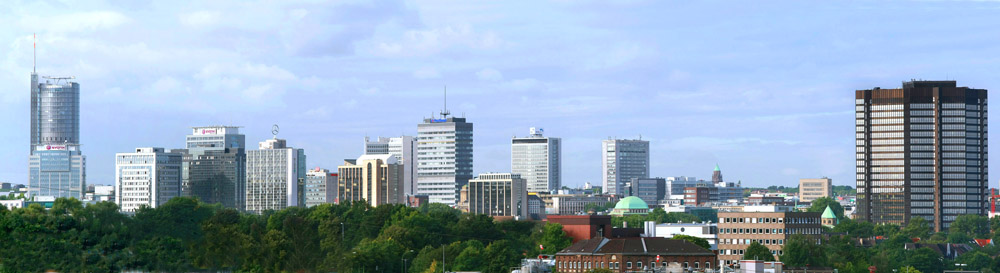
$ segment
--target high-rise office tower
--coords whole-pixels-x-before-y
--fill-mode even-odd
[[[557,190],[561,187],[561,138],[543,137],[543,129],[531,127],[529,137],[519,138],[512,138],[511,143],[511,172],[519,175],[527,181],[528,192],[553,192]]]
[[[402,136],[389,138],[378,137],[376,141],[370,141],[368,137],[365,138],[365,155],[375,155],[388,154],[394,156],[399,164],[403,165],[404,170],[403,183],[404,194],[408,196],[416,194],[416,185],[415,180],[417,176],[417,165],[415,156],[416,152],[416,142],[413,136]]]
[[[72,81],[73,77],[43,77],[47,80],[40,84],[38,75],[34,70],[31,74],[30,138],[29,167],[28,189],[31,196],[71,197],[83,200],[86,187],[86,159],[80,151],[80,85]]]
[[[338,167],[338,194],[340,202],[368,202],[372,207],[384,204],[403,204],[405,200],[405,195],[403,191],[403,184],[404,168],[394,155],[383,154],[381,155],[363,155],[356,160],[345,160],[345,164]]]
[[[987,90],[957,87],[956,81],[906,81],[900,89],[856,90],[857,218],[875,223],[907,224],[912,217],[922,217],[932,223],[935,231],[944,231],[960,214],[986,215],[988,178],[987,127]]]
[[[186,148],[171,151],[183,153],[182,176],[182,191],[184,196],[197,197],[200,201],[208,203],[217,203],[228,208],[245,209],[246,185],[246,163],[245,136],[239,132],[239,126],[204,126],[202,127],[192,127],[192,134],[186,136]]]
[[[310,207],[326,203],[334,203],[336,199],[338,186],[337,182],[338,178],[338,173],[332,173],[328,170],[317,167],[308,171],[304,187],[303,189],[304,203],[306,207]]]
[[[473,124],[466,122],[466,118],[448,117],[450,113],[446,108],[442,110],[440,119],[432,117],[424,120],[418,127],[417,150],[417,195],[425,195],[429,197],[429,202],[446,204],[453,206],[457,204],[458,190],[472,178],[473,166]]]
[[[115,203],[119,205],[122,212],[133,212],[141,206],[148,206],[153,209],[175,197],[181,196],[181,171],[182,155],[178,153],[166,153],[163,148],[136,148],[134,153],[117,153],[115,161]]]
[[[301,206],[301,189],[305,182],[306,174],[306,157],[303,149],[287,147],[286,140],[274,138],[259,143],[259,150],[247,151],[246,190],[246,211],[257,213],[261,213],[266,210],[280,210],[288,207]]]
[[[610,194],[620,195],[624,194],[624,186],[633,178],[648,178],[650,171],[649,141],[639,140],[615,139],[602,140],[602,172],[603,188],[605,193]]]

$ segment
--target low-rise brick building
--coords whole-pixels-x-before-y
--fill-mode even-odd
[[[592,239],[580,241],[562,250],[556,254],[556,267],[558,272],[571,273],[578,273],[585,272],[598,268],[608,269],[614,272],[627,272],[640,271],[644,269],[656,269],[665,268],[672,265],[696,271],[701,271],[712,268],[717,264],[716,253],[685,240],[650,237],[620,238],[612,239],[598,237]]]

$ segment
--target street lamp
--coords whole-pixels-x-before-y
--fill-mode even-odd
[[[344,241],[344,232],[345,228],[344,227],[344,223],[342,222],[340,223],[342,227],[342,234],[341,232],[342,238],[341,243],[345,242]]]
[[[402,258],[403,266],[403,273],[405,273],[407,272],[406,268],[407,266],[406,262],[410,259]],[[408,253],[412,253],[414,252],[413,250],[409,250]],[[405,252],[403,257],[406,257]]]

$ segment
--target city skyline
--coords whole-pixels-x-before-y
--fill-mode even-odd
[[[999,86],[989,62],[1000,23],[991,20],[996,2],[913,2],[869,3],[878,10],[832,3],[649,3],[641,1],[606,5],[561,3],[509,4],[484,10],[459,4],[423,3],[332,4],[338,8],[296,3],[270,3],[278,6],[214,3],[151,8],[139,3],[116,7],[101,3],[79,3],[60,8],[41,2],[3,8],[0,23],[11,26],[0,31],[8,52],[0,57],[0,107],[7,128],[0,135],[13,144],[0,147],[0,181],[27,184],[27,175],[28,81],[32,63],[31,33],[39,33],[38,74],[77,76],[81,94],[80,141],[87,157],[87,183],[109,185],[114,182],[114,154],[140,147],[182,148],[189,127],[211,124],[242,125],[248,143],[269,140],[271,124],[282,125],[282,137],[309,154],[308,168],[334,169],[343,159],[359,157],[361,136],[416,135],[416,124],[441,109],[441,89],[448,84],[453,113],[477,124],[473,173],[510,172],[510,138],[535,125],[564,140],[563,185],[572,187],[601,181],[599,142],[609,137],[650,139],[650,177],[691,176],[706,179],[717,162],[728,179],[756,187],[774,185],[795,186],[800,178],[830,176],[836,185],[853,185],[850,96],[856,90],[898,85],[907,79],[958,80],[962,86],[990,89]],[[971,21],[978,23],[977,35],[950,32],[952,27]],[[265,21],[226,18],[224,8]],[[548,23],[552,28],[521,31],[521,27]],[[552,16],[537,18],[527,9],[537,9]],[[367,111],[365,118],[339,119]],[[274,35],[276,28],[301,29]],[[701,20],[705,25],[689,26],[684,21]],[[703,22],[726,15],[726,22]],[[190,30],[191,38],[177,37]],[[665,16],[647,16],[655,10]]]

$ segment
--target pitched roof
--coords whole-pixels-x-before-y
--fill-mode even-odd
[[[829,205],[828,205],[824,211],[821,217],[821,218],[826,219],[835,219],[836,217],[835,213],[834,213]]]
[[[618,238],[614,239],[602,238],[595,238],[588,240],[580,241],[558,252],[557,255],[602,254],[654,255],[675,256],[715,256],[713,252],[688,241],[677,239],[671,239],[656,237],[635,237],[631,238]]]

